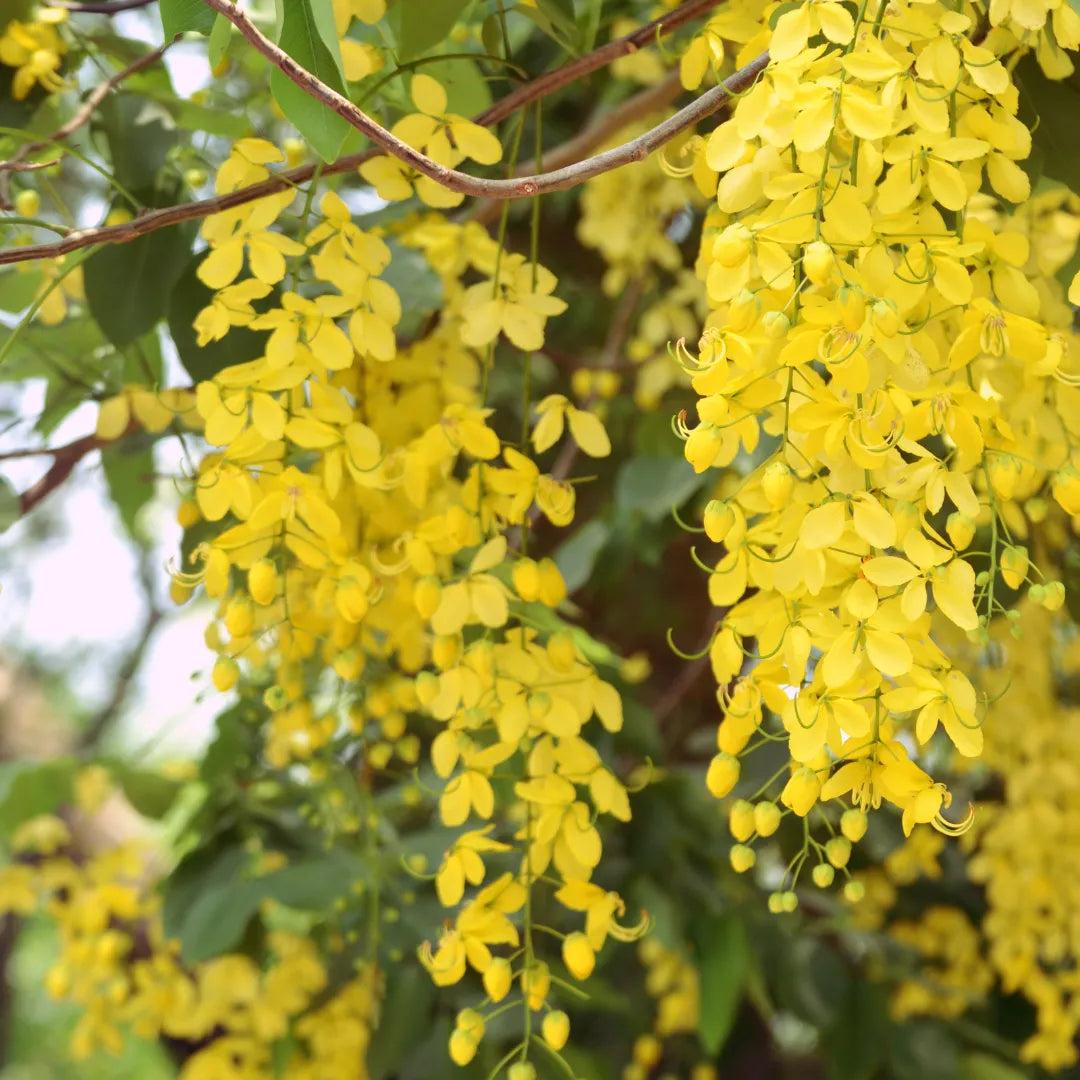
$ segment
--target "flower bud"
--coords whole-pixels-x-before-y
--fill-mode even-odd
[[[775,509],[783,507],[789,499],[794,485],[794,479],[790,469],[784,462],[777,460],[770,463],[763,473],[761,484],[763,493],[771,506]]]
[[[39,213],[41,206],[40,196],[37,191],[30,189],[25,189],[18,192],[14,200],[14,207],[17,214],[22,217],[35,218]]]
[[[538,563],[539,579],[539,593],[538,600],[547,607],[556,608],[566,596],[566,585],[561,573],[555,562],[549,558],[544,558]]]
[[[780,900],[781,910],[785,913],[792,913],[798,908],[798,897],[794,891],[788,890],[780,894]]]
[[[536,1011],[542,1007],[549,991],[551,982],[548,966],[542,962],[534,962],[532,966],[524,970],[521,975],[521,984],[522,992],[530,1009]]]
[[[510,962],[502,957],[495,957],[483,974],[483,987],[493,1003],[498,1003],[507,995],[511,987],[512,975],[512,968]]]
[[[803,270],[807,278],[815,285],[824,286],[828,284],[834,273],[836,260],[832,251],[828,244],[822,241],[813,241],[805,247],[802,263]]]
[[[731,805],[728,818],[729,830],[734,839],[741,842],[745,841],[751,837],[755,830],[755,818],[753,805],[745,799],[738,799]]]
[[[265,606],[271,604],[277,595],[277,572],[274,562],[268,558],[262,558],[253,563],[247,573],[248,590],[252,598],[258,605]]]
[[[781,794],[780,801],[800,817],[804,817],[817,802],[821,786],[816,771],[804,766],[795,771],[787,782]]]
[[[731,268],[742,265],[750,255],[753,236],[748,227],[740,222],[727,227],[714,238],[712,245],[712,257],[725,267]]]
[[[232,689],[239,680],[240,671],[237,662],[229,657],[219,656],[215,662],[212,671],[212,683],[218,691],[224,693]]]
[[[232,638],[243,638],[250,634],[254,626],[254,615],[251,603],[247,596],[236,596],[231,599],[226,607],[224,618],[225,626]]]
[[[949,539],[957,551],[963,551],[970,545],[975,534],[975,524],[971,519],[957,511],[950,514],[946,523],[946,531]]]
[[[449,1056],[454,1063],[460,1066],[465,1066],[472,1060],[476,1053],[479,1044],[470,1033],[461,1029],[455,1029],[449,1039]]]
[[[759,836],[766,837],[773,835],[779,827],[782,815],[778,806],[773,802],[760,802],[754,808],[754,823]]]
[[[703,518],[703,522],[706,534],[709,540],[715,543],[722,543],[730,530],[736,522],[736,515],[729,502],[713,499],[705,507]]]
[[[653,1068],[660,1060],[663,1050],[660,1040],[654,1034],[649,1033],[638,1036],[635,1040],[632,1050],[633,1061],[647,1069]]]
[[[710,764],[706,778],[706,785],[715,798],[722,798],[729,794],[739,779],[740,771],[740,763],[733,755],[722,752],[714,756]]]
[[[811,876],[814,883],[817,887],[824,889],[830,887],[833,883],[835,875],[835,870],[829,863],[819,863],[813,868]]]
[[[1006,585],[1013,589],[1019,589],[1025,580],[1027,575],[1029,559],[1026,547],[1009,545],[1002,550],[1000,560],[1000,570],[1002,578]]]
[[[791,321],[783,312],[771,311],[765,314],[762,320],[762,326],[767,336],[774,340],[781,340],[786,337],[791,327]]]
[[[826,857],[833,866],[839,869],[845,867],[850,859],[851,849],[851,841],[845,836],[837,836],[830,839],[825,846]]]
[[[753,867],[756,862],[756,854],[754,849],[744,844],[735,844],[730,850],[729,856],[731,865],[736,873],[744,873]]]
[[[540,586],[540,573],[536,561],[530,558],[522,558],[513,566],[512,577],[513,585],[520,598],[526,602],[534,602],[539,598]]]
[[[531,1062],[523,1061],[518,1061],[511,1066],[508,1071],[508,1080],[536,1080],[536,1071],[535,1067]]]
[[[564,963],[573,977],[579,980],[585,980],[591,975],[595,967],[595,954],[591,947],[585,934],[581,932],[575,932],[570,934],[564,939],[562,947],[562,955]]]
[[[865,835],[867,827],[867,816],[862,810],[854,808],[845,811],[840,820],[840,827],[843,834],[852,844],[857,843]]]
[[[866,891],[863,882],[854,880],[850,880],[845,884],[843,892],[845,900],[851,903],[857,903],[863,899]]]
[[[1044,596],[1041,602],[1042,606],[1048,611],[1053,612],[1059,611],[1065,602],[1066,592],[1064,584],[1059,581],[1046,582]]]
[[[544,1040],[552,1049],[557,1051],[561,1050],[568,1040],[570,1029],[570,1021],[568,1015],[562,1010],[553,1010],[544,1017],[541,1027],[541,1033]]]

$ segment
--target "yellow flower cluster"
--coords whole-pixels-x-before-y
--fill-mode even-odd
[[[11,91],[14,101],[25,100],[36,84],[48,92],[55,92],[63,89],[64,83],[59,73],[63,58],[69,46],[55,27],[67,18],[66,9],[50,8],[40,12],[34,22],[9,21],[0,37],[0,64],[14,68]]]
[[[1018,95],[1006,65],[1027,46],[1001,29],[984,38],[971,15],[942,5],[866,1],[855,15],[840,3],[814,2],[772,12],[773,22],[739,50],[740,65],[768,47],[770,65],[708,138],[702,157],[719,177],[697,264],[712,309],[695,353],[680,342],[676,353],[697,394],[696,422],[679,417],[687,459],[699,473],[752,453],[754,466],[705,509],[704,532],[723,551],[707,565],[709,599],[723,613],[709,651],[724,715],[707,784],[718,798],[735,788],[742,756],[776,736],[764,727],[769,712],[780,719],[790,758],[789,777],[777,777],[771,802],[732,807],[736,869],[753,866],[752,838],[768,836],[784,813],[804,818],[832,800],[848,796],[862,812],[889,803],[901,811],[905,833],[924,822],[950,833],[950,792],[924,769],[923,751],[939,731],[959,755],[974,759],[983,752],[982,709],[972,681],[939,642],[950,627],[986,643],[989,619],[1002,611],[1001,590],[1036,581],[1039,602],[1053,610],[1063,603],[1063,586],[1040,579],[1024,537],[1050,513],[1050,494],[1070,513],[1080,507],[1070,350],[1071,314],[1053,274],[1069,255],[1050,266],[1032,255],[1029,214],[1059,209],[1065,195],[1038,197],[1014,220],[1000,207],[1028,201],[1031,187],[1021,166],[1032,137],[1017,117]],[[845,863],[809,841],[787,876],[792,887],[812,849],[819,852],[814,882],[825,885]],[[855,821],[829,844],[857,840],[866,823]],[[790,887],[774,904],[795,902]]]
[[[379,1001],[373,968],[363,966],[329,993],[326,960],[313,940],[291,933],[273,930],[267,937],[264,966],[245,954],[226,954],[188,968],[181,964],[177,943],[162,938],[159,896],[148,883],[147,851],[136,844],[123,844],[78,861],[68,855],[71,834],[60,818],[48,817],[28,821],[15,836],[13,846],[27,860],[0,868],[0,912],[27,915],[42,909],[59,930],[60,956],[46,975],[46,987],[51,997],[72,1001],[82,1010],[70,1042],[71,1057],[82,1060],[99,1050],[121,1054],[127,1032],[139,1039],[154,1040],[166,1037],[191,1048],[179,1074],[180,1080],[204,1080],[224,1076],[254,1080],[313,1080],[341,1074],[360,1075]],[[274,1046],[290,1035],[291,1055],[275,1064]]]

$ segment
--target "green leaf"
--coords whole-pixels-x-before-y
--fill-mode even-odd
[[[218,12],[209,36],[208,47],[208,60],[212,69],[217,67],[225,57],[231,38],[233,23],[222,14]]]
[[[370,1080],[382,1080],[394,1073],[416,1045],[418,1030],[423,1030],[434,995],[433,983],[426,973],[412,965],[393,964],[388,968],[387,987],[377,1036],[368,1052],[367,1071]]]
[[[582,52],[588,52],[593,49],[599,29],[601,12],[604,0],[584,0],[584,10],[579,17],[580,37],[580,47]]]
[[[0,476],[0,533],[9,528],[22,517],[21,501],[18,493],[6,478]]]
[[[271,92],[285,115],[324,160],[330,161],[336,158],[351,126],[327,106],[313,98],[293,83],[279,69],[271,70]],[[316,0],[291,0],[284,7],[281,32],[278,44],[290,57],[321,81],[344,95],[345,89],[339,64],[322,40],[313,6]]]
[[[611,531],[606,523],[597,519],[593,519],[580,528],[566,541],[555,550],[553,557],[565,581],[568,593],[573,593],[590,579],[593,568],[599,555],[609,540]]]
[[[102,448],[101,459],[109,493],[128,535],[137,542],[142,543],[146,538],[142,530],[138,528],[139,513],[153,497],[155,487],[153,477],[155,466],[152,444],[145,438],[124,440]]]
[[[31,268],[26,270],[14,269],[0,273],[0,311],[11,313],[22,312],[32,303],[41,287],[43,280],[41,271]]]
[[[969,1052],[964,1055],[961,1062],[961,1080],[1027,1080],[1028,1073],[1018,1066],[1005,1061],[1000,1058],[984,1052]],[[1080,0],[1073,0],[1074,4]]]
[[[1032,131],[1033,154],[1041,167],[1042,174],[1067,185],[1075,193],[1080,193],[1080,156],[1076,152],[1076,131],[1075,118],[1080,109],[1080,76],[1075,74],[1064,80],[1051,80],[1044,75],[1034,56],[1029,54],[1023,58],[1015,68],[1014,77],[1020,92],[1020,118]]]
[[[171,128],[167,109],[159,103],[130,93],[117,93],[105,98],[97,113],[106,136],[112,163],[112,171],[118,183],[131,192],[155,192],[159,176],[177,140],[177,135]],[[146,199],[148,205],[158,204],[151,193]]]
[[[196,963],[224,953],[237,944],[264,901],[272,899],[293,908],[323,912],[365,875],[365,865],[355,857],[337,850],[297,860],[279,870],[255,879],[241,878],[249,857],[231,840],[221,847],[199,850],[184,859],[167,882],[163,908],[165,932],[181,941],[181,955],[185,963]]]
[[[193,230],[188,226],[175,226],[154,231],[124,244],[105,245],[84,263],[84,279],[87,302],[90,312],[108,339],[115,345],[122,348],[148,332],[165,314],[174,288],[189,257]]]
[[[80,766],[76,758],[58,758],[46,761],[16,761],[0,763],[0,836],[9,836],[18,826],[35,817],[52,812],[71,799],[74,775]]]
[[[157,820],[165,816],[173,805],[178,794],[184,785],[179,781],[170,778],[155,770],[139,768],[121,759],[108,759],[103,762],[122,789],[125,796],[133,808],[144,817]]]
[[[704,475],[699,476],[683,458],[641,456],[633,458],[621,467],[615,481],[614,498],[618,512],[624,514],[639,514],[648,521],[657,522],[669,515],[673,506],[680,506],[710,480]]]
[[[959,1073],[959,1051],[955,1038],[944,1024],[928,1019],[914,1019],[894,1028],[889,1043],[889,1067],[896,1080],[955,1080]]]
[[[340,48],[340,40],[337,34],[333,5],[333,0],[310,0],[310,8],[312,20],[319,38],[325,46],[335,63],[340,77],[344,80],[344,71]]]
[[[698,1032],[702,1045],[709,1057],[715,1057],[723,1047],[733,1026],[743,994],[750,953],[749,942],[744,924],[737,916],[729,915],[701,919],[694,927],[701,987],[701,1002]]]
[[[398,59],[402,62],[410,60],[432,49],[444,41],[470,0],[425,0],[421,6],[410,0],[403,0],[391,10],[391,24],[395,31],[398,47]]]
[[[876,1075],[883,1060],[888,1034],[888,996],[884,987],[874,984],[852,983],[845,1007],[834,1024],[823,1033],[823,1045],[827,1055],[829,1080],[869,1080]]]
[[[262,355],[270,332],[257,332],[244,327],[232,327],[223,339],[199,347],[193,324],[198,313],[211,302],[214,293],[198,279],[196,271],[206,252],[200,252],[193,257],[175,281],[168,301],[167,318],[170,333],[182,364],[195,382],[205,381],[229,365],[245,363]],[[280,293],[276,288],[264,299],[252,305],[260,313],[277,304]]]
[[[397,333],[408,338],[416,336],[429,316],[442,307],[444,298],[442,280],[419,251],[405,246],[393,239],[386,239],[391,255],[391,260],[380,276],[388,284],[406,301],[403,305],[403,317],[397,328]]]
[[[848,969],[834,950],[817,939],[803,936],[792,941],[785,957],[785,975],[783,989],[787,1006],[800,1017],[817,1026],[826,1026],[835,1022],[852,989],[852,979]]]
[[[215,23],[216,13],[200,0],[158,0],[166,40],[184,31],[194,31],[204,35],[209,35]]]

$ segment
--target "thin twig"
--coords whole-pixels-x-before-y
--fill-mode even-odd
[[[88,435],[57,448],[43,452],[53,456],[53,463],[42,477],[34,484],[20,495],[21,514],[24,516],[67,480],[81,460],[94,451],[112,444],[115,440],[101,438],[95,435]],[[136,425],[132,423],[125,434],[135,429]]]
[[[504,97],[474,118],[474,122],[487,127],[506,118],[519,108],[589,75],[621,58],[657,42],[661,36],[667,35],[716,6],[719,0],[689,0],[677,8],[625,35],[520,87]]]
[[[60,257],[74,251],[99,244],[128,242],[161,228],[206,217],[306,183],[320,170],[322,176],[336,175],[352,171],[379,154],[377,150],[371,149],[341,157],[334,162],[302,165],[236,191],[180,205],[142,212],[129,222],[92,229],[71,231],[62,241],[20,247],[0,252],[0,265]],[[598,70],[622,56],[631,54],[659,35],[661,23],[665,29],[674,29],[714,6],[716,1],[691,0],[665,16],[591,53],[529,83],[474,117],[473,122],[487,126],[501,120],[516,108],[539,99],[574,80]]]
[[[115,13],[145,7],[157,1],[155,0],[113,0],[113,2],[87,0],[83,3],[78,0],[49,0],[49,6],[63,8],[73,12],[111,15]]]
[[[640,91],[611,110],[600,114],[575,135],[562,144],[544,153],[544,164],[558,168],[582,159],[633,122],[670,104],[682,89],[678,71],[674,70],[659,82]],[[474,204],[474,211],[466,216],[487,225],[499,214],[499,203],[494,200]],[[515,171],[515,176],[527,176],[537,169],[537,162],[533,159],[522,163]]]
[[[575,187],[590,178],[646,158],[654,151],[725,104],[732,95],[747,91],[768,64],[768,52],[764,53],[729,78],[638,138],[572,165],[539,174],[512,179],[479,178],[441,164],[422,153],[384,128],[342,95],[307,71],[261,32],[250,18],[229,0],[201,0],[204,4],[227,18],[250,44],[293,83],[314,99],[320,101],[356,129],[401,162],[448,190],[469,196],[506,200],[534,196]]]
[[[35,164],[26,164],[24,160],[34,153],[54,145],[73,133],[89,121],[95,110],[111,90],[128,78],[159,60],[168,48],[180,38],[179,34],[171,40],[144,55],[94,88],[80,107],[66,122],[51,135],[46,138],[23,144],[9,161],[0,161],[0,209],[11,209],[6,173],[44,167],[55,162]]]

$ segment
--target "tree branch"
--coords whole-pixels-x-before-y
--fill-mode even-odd
[[[92,229],[73,230],[60,241],[19,247],[0,252],[0,265],[60,257],[76,250],[104,243],[124,243],[161,228],[212,215],[305,183],[318,174],[326,176],[351,172],[380,152],[370,149],[341,157],[332,163],[303,165],[227,194],[141,213],[129,222]],[[681,7],[625,36],[527,84],[473,118],[474,123],[489,126],[508,116],[512,111],[601,68],[622,56],[631,54],[656,37],[662,25],[665,30],[675,29],[713,7],[718,0],[687,0]]]
[[[24,161],[30,155],[55,144],[73,133],[89,121],[98,105],[103,101],[110,91],[129,77],[159,60],[168,48],[180,38],[176,37],[140,57],[131,64],[94,88],[83,103],[67,122],[46,138],[23,144],[9,161],[0,161],[0,209],[11,209],[7,172],[24,171],[47,166],[54,163],[29,164]]]
[[[49,6],[63,8],[73,12],[111,15],[118,12],[130,10],[148,6],[157,0],[114,0],[110,2],[103,0],[99,2],[78,2],[78,0],[49,0]]]
[[[291,81],[311,97],[323,103],[344,120],[394,157],[446,189],[463,195],[504,200],[534,196],[574,187],[593,177],[648,157],[652,152],[726,103],[732,95],[748,90],[768,63],[768,54],[764,53],[722,83],[640,137],[573,165],[535,175],[506,179],[479,178],[438,163],[392,134],[342,95],[316,78],[264,35],[247,15],[228,0],[203,0],[204,4],[227,18],[250,44]]]
[[[88,435],[51,450],[41,451],[53,457],[53,463],[42,477],[34,484],[20,495],[21,514],[25,515],[67,480],[81,460],[89,454],[111,444],[116,440],[99,438],[95,435]],[[127,431],[133,431],[138,426],[132,423]]]

